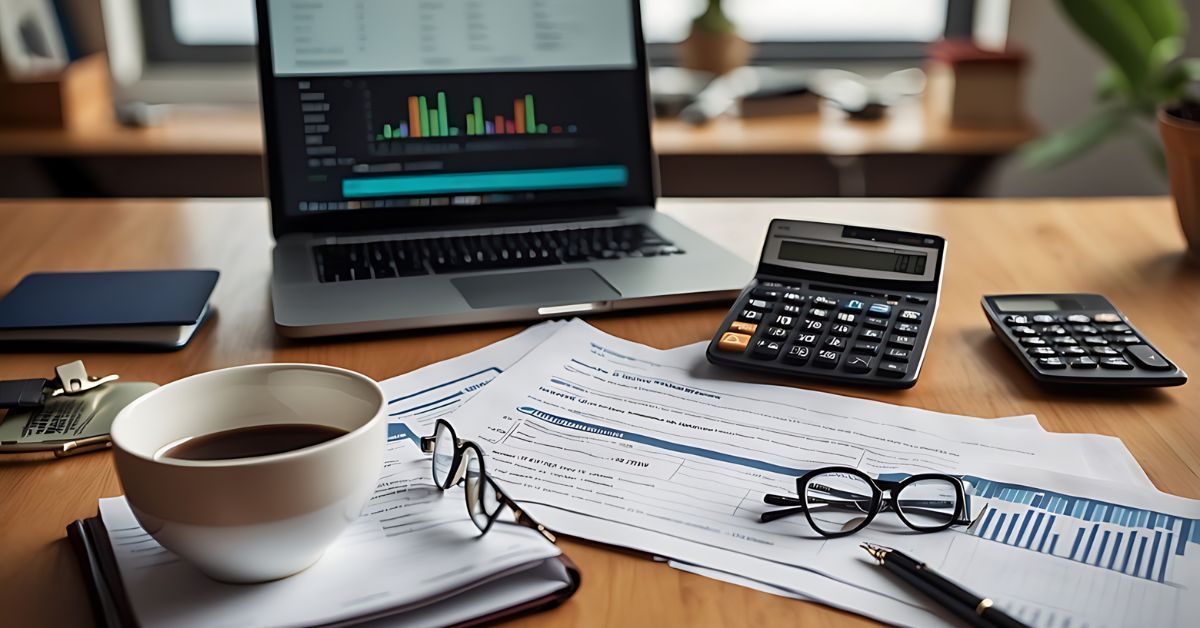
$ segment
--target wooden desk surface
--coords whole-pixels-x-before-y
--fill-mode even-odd
[[[1099,200],[806,202],[664,201],[666,211],[748,258],[755,258],[768,220],[774,216],[872,224],[939,233],[949,238],[948,261],[937,327],[920,384],[907,392],[819,388],[939,411],[989,417],[1035,413],[1051,431],[1103,433],[1122,437],[1159,489],[1200,499],[1200,385],[1125,394],[1055,392],[1038,387],[991,334],[977,302],[984,293],[1059,291],[1099,292],[1108,296],[1162,349],[1195,377],[1200,375],[1200,270],[1183,263],[1184,243],[1167,199]],[[164,382],[209,369],[262,361],[316,362],[350,368],[381,379],[484,346],[521,329],[515,325],[305,343],[288,342],[273,334],[267,289],[270,243],[266,210],[262,201],[100,202],[21,202],[0,203],[0,291],[8,291],[24,274],[35,271],[187,267],[217,267],[223,273],[214,298],[219,312],[188,348],[176,353],[0,354],[0,379],[48,375],[57,364],[82,356],[94,372],[116,372],[129,379]],[[78,626],[89,622],[89,603],[63,528],[74,519],[95,515],[97,498],[121,494],[109,452],[55,461],[32,457],[0,458],[0,606],[5,626]],[[663,565],[567,540],[562,545],[584,571],[583,589],[560,609],[524,620],[531,625],[840,625],[865,623],[854,615],[760,593],[673,570]],[[592,323],[612,334],[664,348],[707,339],[726,311],[720,306],[594,318]]]
[[[722,118],[699,128],[674,119],[657,120],[652,135],[659,155],[857,155],[880,154],[1004,154],[1013,150],[1034,136],[1031,128],[1004,130],[958,130],[928,119],[919,102],[912,101],[896,106],[885,120],[874,122],[852,122],[837,114],[787,116],[749,120]],[[262,133],[258,109],[248,108],[180,112],[169,117],[159,125],[146,128],[127,128],[110,121],[68,131],[0,129],[0,156],[212,156],[253,156],[262,154]]]

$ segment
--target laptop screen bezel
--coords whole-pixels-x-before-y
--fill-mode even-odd
[[[569,205],[549,203],[517,203],[484,207],[455,207],[452,211],[396,210],[371,210],[333,211],[302,215],[288,212],[282,199],[284,186],[280,155],[271,147],[276,146],[280,131],[274,114],[277,99],[269,18],[268,0],[256,0],[258,39],[258,61],[261,109],[263,119],[265,184],[271,213],[273,234],[276,238],[293,233],[324,233],[416,230],[432,227],[557,219],[572,219],[613,213],[619,207],[653,207],[659,193],[657,161],[652,148],[650,134],[651,106],[649,98],[647,62],[639,0],[626,0],[632,4],[636,66],[633,70],[634,101],[645,105],[636,108],[638,134],[628,139],[648,166],[644,189],[631,189],[627,198],[584,201],[570,201]]]

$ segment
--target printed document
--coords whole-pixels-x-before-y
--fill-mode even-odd
[[[936,623],[946,618],[870,564],[856,544],[866,540],[907,550],[953,577],[962,578],[1029,623],[1056,627],[1067,615],[1094,625],[1147,622],[1170,625],[1195,614],[1196,552],[1191,549],[1200,539],[1195,502],[1064,475],[1087,472],[1101,464],[1067,435],[991,427],[985,421],[802,390],[694,378],[662,352],[615,338],[577,321],[564,326],[462,406],[452,419],[461,436],[475,439],[488,451],[490,472],[543,523],[563,533],[620,545],[746,577],[881,619],[915,626]],[[854,466],[875,477],[937,470],[965,475],[984,513],[970,528],[921,536],[880,524],[844,540],[816,538],[802,517],[758,524],[764,493],[795,493],[795,479],[811,468],[834,464]],[[1144,504],[1099,501],[1106,491],[1151,500]],[[1023,578],[1001,588],[1000,568],[1022,570]],[[1011,479],[1022,466],[1037,471],[1026,485]],[[1074,585],[1079,591],[1059,592],[1050,582]]]

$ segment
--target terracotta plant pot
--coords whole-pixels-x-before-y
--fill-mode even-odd
[[[678,44],[681,63],[685,68],[721,75],[746,65],[751,59],[754,47],[735,33],[719,33],[693,29],[688,38]]]
[[[1160,110],[1158,114],[1159,129],[1164,145],[1171,190],[1174,197],[1182,229],[1187,240],[1189,257],[1193,263],[1200,264],[1200,123],[1178,117],[1165,110]]]

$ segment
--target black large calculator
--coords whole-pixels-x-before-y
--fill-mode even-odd
[[[1141,386],[1175,386],[1187,382],[1187,375],[1150,343],[1109,300],[1098,294],[1025,294],[984,296],[981,303],[992,329],[1035,379],[1046,383]]]
[[[806,221],[774,220],[770,225],[755,278],[745,288],[709,344],[706,357],[714,364],[848,384],[905,388],[915,385],[934,323],[945,252],[945,239],[932,235]]]

